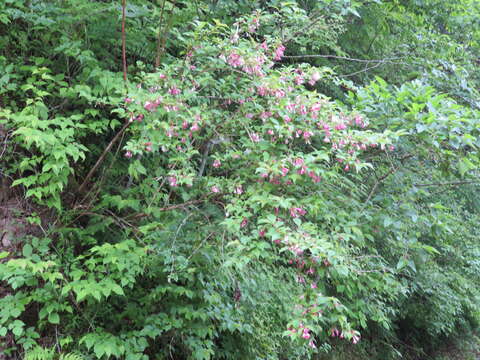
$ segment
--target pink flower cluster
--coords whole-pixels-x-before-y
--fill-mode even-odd
[[[281,60],[284,55],[285,47],[284,45],[280,44],[276,49],[274,53],[274,60],[277,61]]]
[[[254,57],[246,58],[242,57],[239,53],[235,52],[231,52],[226,59],[226,62],[231,66],[235,68],[240,68],[246,73],[251,75],[255,75],[261,77],[265,76],[262,66],[266,63],[266,59],[264,55],[260,54]],[[225,56],[222,55],[221,58],[225,59]]]
[[[296,218],[302,216],[306,214],[306,210],[300,207],[292,207],[290,210],[290,214],[292,218]]]
[[[331,338],[332,337],[337,337],[341,339],[344,339],[345,337],[344,333],[336,328],[332,328],[330,331]],[[352,342],[353,344],[357,344],[360,340],[360,336],[358,332],[351,330],[349,332],[350,337],[351,335]]]

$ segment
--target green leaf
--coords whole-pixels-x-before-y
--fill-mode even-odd
[[[24,257],[31,257],[33,250],[32,246],[29,244],[25,244],[27,245],[24,245],[22,253]]]
[[[59,324],[60,322],[60,318],[58,313],[50,313],[48,316],[48,321],[53,324]]]

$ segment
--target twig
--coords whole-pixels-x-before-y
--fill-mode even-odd
[[[370,200],[381,182],[386,179],[389,175],[393,174],[397,169],[393,168],[392,169],[377,180],[370,192],[366,200],[362,209],[365,207]]]
[[[365,72],[378,67],[383,64],[381,63],[376,63],[375,65],[368,67],[367,67],[362,70],[357,71],[349,74],[341,75],[339,76],[345,77],[349,77]]]
[[[204,196],[203,198],[195,200],[188,201],[184,203],[172,205],[158,209],[158,210],[163,211],[168,211],[184,207],[195,204],[201,203],[206,200]],[[143,213],[139,213],[129,217],[132,218],[138,218],[145,217],[149,216],[149,214]]]
[[[381,182],[382,182],[389,176],[394,173],[398,170],[398,168],[394,168],[392,167],[389,171],[378,179],[371,190],[362,208],[362,212],[366,206],[371,199],[376,190]],[[414,156],[413,154],[407,154],[398,160],[402,161]]]
[[[203,174],[208,156],[209,153],[213,145],[211,141],[208,141],[208,142],[203,155],[201,165],[199,170],[197,174],[198,179],[199,178],[203,176]]]
[[[102,154],[89,172],[80,186],[78,190],[79,193],[83,193],[84,190],[86,186],[90,179],[101,164],[113,145],[118,139],[125,130],[126,129],[131,125],[131,124],[132,123],[127,121],[121,129],[110,142],[104,150]]]
[[[172,247],[172,260],[170,269],[170,273],[168,276],[168,282],[171,282],[171,278],[174,271],[176,257],[173,254],[175,245],[180,231],[190,217],[194,215],[193,211],[192,213],[188,214],[182,221],[177,228],[172,244],[171,249]]]
[[[157,67],[160,65],[162,56],[165,52],[166,42],[167,40],[167,36],[171,28],[173,20],[173,15],[175,8],[176,4],[176,0],[172,0],[172,7],[170,12],[170,16],[167,23],[163,26],[163,32],[161,42],[160,50],[157,54],[156,63],[158,62],[158,66],[155,67]]]
[[[164,0],[162,4],[159,22],[159,27],[157,37],[157,47],[156,52],[155,67],[158,68],[160,64],[161,53],[162,43],[162,30],[164,9],[165,9],[166,0]]]
[[[10,135],[10,133],[7,133],[4,140],[4,146],[2,151],[0,155],[0,158],[3,157],[4,154],[7,148],[8,143],[8,139]]]

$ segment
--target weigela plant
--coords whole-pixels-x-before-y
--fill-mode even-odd
[[[323,207],[331,198],[332,184],[347,180],[350,174],[372,166],[363,159],[363,154],[373,149],[385,152],[394,150],[389,133],[377,133],[369,130],[368,120],[358,113],[339,106],[315,90],[316,83],[335,79],[330,68],[318,68],[305,64],[290,66],[283,59],[289,44],[259,34],[264,19],[260,12],[242,19],[231,29],[219,24],[213,26],[197,22],[195,31],[185,36],[185,54],[182,60],[164,66],[156,73],[144,74],[125,100],[129,115],[131,137],[124,149],[124,156],[131,161],[129,173],[134,177],[142,173],[141,159],[160,156],[162,165],[154,176],[172,199],[196,199],[205,197],[222,208],[224,216],[219,225],[228,232],[231,243],[242,244],[242,249],[258,246],[265,252],[283,253],[285,263],[278,266],[296,267],[298,274],[298,294],[292,295],[292,319],[285,333],[315,350],[318,342],[334,335],[357,343],[361,337],[353,327],[360,324],[349,316],[351,312],[329,289],[329,278],[348,278],[352,269],[346,266],[347,248],[340,249],[339,244],[343,239],[339,234],[346,231],[322,219]],[[243,251],[234,251],[235,256],[247,256]]]

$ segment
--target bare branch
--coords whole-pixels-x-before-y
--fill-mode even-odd
[[[441,186],[455,186],[467,184],[475,184],[480,183],[480,180],[469,180],[465,181],[450,182],[438,183],[434,183],[418,184],[414,184],[414,186],[419,187]]]
[[[403,58],[401,57],[394,57],[382,59],[364,59],[352,58],[343,56],[331,55],[314,54],[310,55],[296,55],[282,56],[285,58],[328,58],[337,59],[356,62],[367,63],[392,63],[396,64],[399,63],[393,60],[398,60]]]
[[[126,129],[130,126],[131,122],[127,121],[123,127],[121,129],[110,142],[104,150],[103,152],[95,164],[89,172],[80,186],[78,190],[79,193],[83,193],[84,190],[90,179],[101,164],[109,151],[114,144],[119,138]]]

